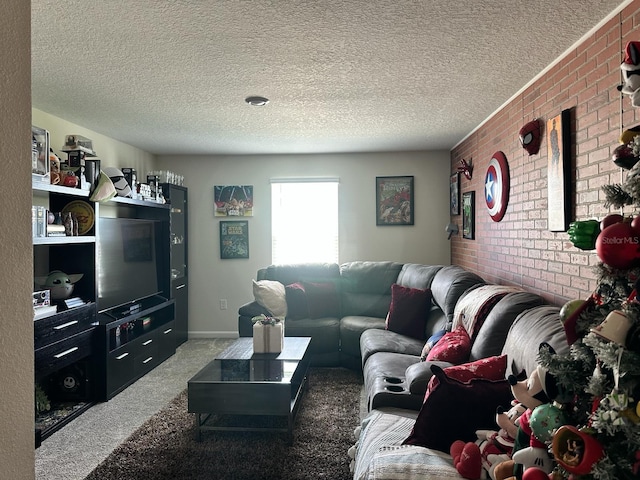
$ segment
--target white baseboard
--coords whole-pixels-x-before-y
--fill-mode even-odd
[[[221,338],[230,338],[234,339],[239,337],[238,332],[220,331],[188,331],[188,339],[198,339]]]

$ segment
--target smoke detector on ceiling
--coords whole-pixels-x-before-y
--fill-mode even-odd
[[[261,96],[250,96],[246,98],[245,97],[245,102],[252,106],[265,106],[269,101],[270,100],[266,98]]]

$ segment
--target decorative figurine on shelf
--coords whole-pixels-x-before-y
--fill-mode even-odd
[[[50,290],[50,295],[52,300],[63,300],[69,298],[72,293],[74,288],[74,284],[78,282],[83,276],[83,274],[67,274],[58,270],[54,270],[46,276],[35,277],[36,282],[41,288]]]

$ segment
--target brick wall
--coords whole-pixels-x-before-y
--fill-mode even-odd
[[[568,221],[601,218],[609,212],[603,207],[604,196],[601,185],[621,182],[623,172],[610,160],[622,129],[640,124],[640,109],[631,107],[629,98],[621,95],[616,88],[621,82],[620,68],[626,43],[631,40],[640,40],[640,0],[629,5],[539,78],[451,151],[452,172],[456,171],[459,161],[472,159],[474,169],[471,181],[461,175],[460,192],[476,191],[475,240],[464,239],[461,235],[452,237],[452,262],[476,272],[489,282],[520,286],[541,295],[553,304],[563,304],[567,299],[586,298],[596,286],[594,267],[599,261],[595,251],[582,251],[572,245],[566,232],[552,232],[548,227],[547,163],[547,136],[546,121],[569,108],[571,117],[571,146],[568,160],[570,164],[569,182],[570,212]],[[511,184],[508,207],[502,221],[494,222],[488,214],[484,194],[484,181],[490,159],[495,151],[503,151],[508,160]],[[519,145],[518,132],[523,125],[536,118],[542,119],[544,126],[540,153],[531,156]],[[454,216],[450,219],[462,228],[462,216]]]

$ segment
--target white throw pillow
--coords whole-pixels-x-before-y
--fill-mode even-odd
[[[285,286],[281,283],[277,281],[265,280],[256,281],[252,279],[253,285],[253,292],[255,301],[270,312],[272,316],[285,318],[287,312],[286,293]]]

